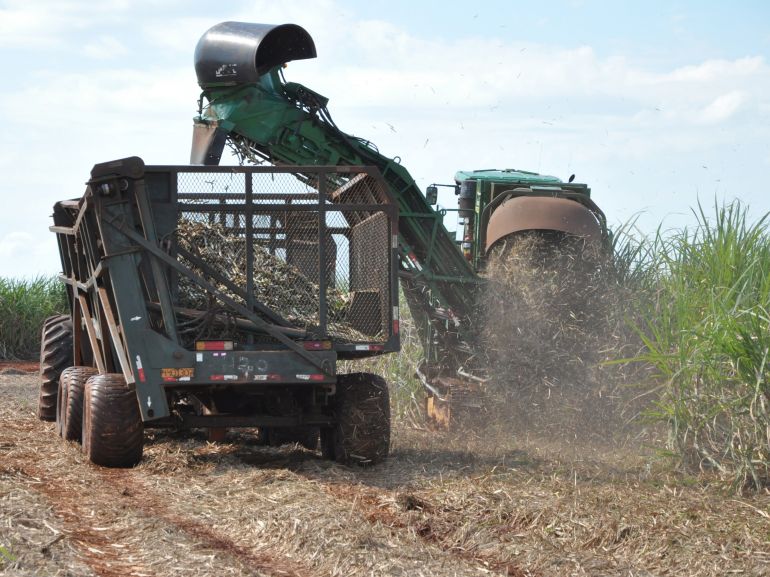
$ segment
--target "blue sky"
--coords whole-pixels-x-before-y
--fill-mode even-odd
[[[611,2],[607,1],[473,2],[359,2],[336,0],[233,1],[227,2],[136,0],[0,0],[0,57],[4,68],[0,105],[5,113],[0,140],[1,193],[6,209],[0,212],[0,276],[28,276],[57,273],[59,262],[53,235],[47,231],[52,204],[59,199],[79,196],[92,164],[129,155],[140,155],[149,163],[186,163],[198,94],[192,62],[194,46],[204,30],[223,20],[301,24],[315,37],[319,58],[290,64],[285,75],[329,97],[331,113],[342,129],[375,142],[386,155],[399,156],[420,185],[450,181],[456,169],[519,168],[567,177],[572,173],[592,187],[594,198],[615,225],[637,216],[641,231],[692,224],[691,207],[738,198],[750,205],[756,218],[770,210],[765,174],[770,172],[770,6],[764,2]]]
[[[770,29],[767,18],[770,13],[766,2],[761,0],[729,2],[722,0],[683,1],[668,0],[630,1],[584,0],[561,0],[477,2],[445,2],[439,11],[435,2],[412,2],[397,0],[388,3],[386,19],[394,22],[413,35],[448,39],[462,35],[489,35],[529,41],[543,41],[564,46],[589,45],[602,54],[623,53],[643,59],[661,59],[662,64],[687,64],[692,60],[724,57],[735,58],[755,53],[758,49],[766,54],[770,46]],[[359,16],[368,19],[383,19],[383,11],[379,4],[360,2],[352,11]]]

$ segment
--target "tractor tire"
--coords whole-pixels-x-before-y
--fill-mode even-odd
[[[85,384],[85,390],[83,407],[82,450],[93,463],[101,466],[125,468],[134,466],[141,460],[143,448],[143,425],[135,392],[128,389],[123,376],[119,374],[104,374],[90,377]]]
[[[82,435],[82,417],[85,382],[92,376],[98,374],[97,368],[89,367],[69,367],[61,373],[57,402],[57,415],[56,428],[59,435],[66,440],[80,442]]]
[[[338,376],[334,412],[336,423],[333,427],[321,429],[321,443],[323,456],[344,464],[372,465],[381,462],[388,457],[390,438],[390,409],[387,382],[380,376],[368,373],[351,373]]]
[[[297,426],[295,427],[271,428],[265,430],[267,442],[268,446],[275,447],[290,444],[298,444],[303,447],[310,450],[316,450],[318,446],[320,431],[318,427],[308,426]]]
[[[73,360],[72,320],[67,314],[47,318],[42,328],[39,377],[40,385],[37,414],[40,419],[46,421],[55,421],[57,414],[57,400],[60,376],[63,370],[71,365]]]

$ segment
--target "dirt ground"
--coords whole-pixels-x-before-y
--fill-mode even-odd
[[[223,576],[506,575],[515,577],[557,575],[770,575],[770,494],[738,497],[704,475],[694,477],[676,473],[658,453],[637,448],[605,448],[506,436],[504,424],[486,428],[485,433],[438,434],[403,424],[395,424],[391,459],[381,466],[360,470],[323,461],[318,454],[293,447],[274,449],[258,446],[251,432],[231,433],[225,443],[209,444],[201,434],[147,432],[144,460],[131,470],[106,470],[88,464],[76,443],[65,443],[55,435],[53,424],[38,421],[35,416],[37,378],[29,366],[0,368],[0,576]]]

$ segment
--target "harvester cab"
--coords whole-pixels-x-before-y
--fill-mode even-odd
[[[519,169],[458,171],[455,176],[458,211],[458,224],[462,233],[461,245],[463,253],[476,271],[482,271],[491,251],[515,235],[538,231],[556,232],[583,239],[588,243],[608,248],[609,237],[605,215],[590,197],[590,189],[587,185],[571,182],[566,183],[556,177],[520,170]]]

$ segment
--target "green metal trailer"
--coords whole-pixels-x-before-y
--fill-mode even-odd
[[[337,362],[398,351],[398,209],[378,169],[361,166],[225,167],[201,166],[145,166],[141,159],[135,157],[95,165],[83,197],[55,204],[53,219],[62,262],[61,280],[67,284],[71,315],[49,319],[43,327],[39,417],[56,421],[60,435],[81,441],[90,460],[104,466],[132,466],[141,459],[144,427],[206,428],[215,433],[231,427],[257,427],[269,443],[298,442],[313,449],[319,443],[324,456],[343,462],[374,463],[387,456],[390,426],[387,384],[378,376],[365,373],[337,374]]]

